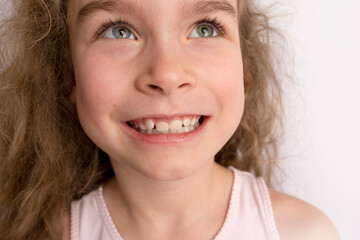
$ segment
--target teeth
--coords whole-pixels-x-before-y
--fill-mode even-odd
[[[132,124],[133,128],[140,132],[144,134],[166,134],[173,133],[171,134],[180,133],[186,133],[194,130],[198,127],[200,126],[199,119],[200,121],[201,116],[196,116],[194,117],[185,117],[182,119],[175,119],[168,122],[166,120],[162,120],[158,121],[151,119],[146,119],[134,121],[132,121]]]
[[[170,127],[168,123],[160,121],[161,122],[156,123],[156,129],[160,132],[164,133],[168,133]]]
[[[190,124],[190,119],[188,118],[184,118],[183,123],[184,127],[188,127]]]
[[[153,120],[151,119],[146,119],[145,122],[146,129],[151,130],[154,128],[155,124]]]
[[[170,130],[175,131],[181,130],[183,124],[181,120],[173,120],[172,122],[171,120],[169,127],[170,125]]]
[[[147,129],[145,125],[146,124],[141,123],[139,124],[140,126],[141,131],[142,130],[146,130]]]

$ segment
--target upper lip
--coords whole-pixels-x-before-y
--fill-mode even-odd
[[[155,114],[139,116],[128,120],[126,121],[132,121],[140,119],[171,119],[184,117],[189,116],[205,116],[203,117],[207,116],[202,114],[196,113],[184,113],[180,114],[175,114],[171,115],[161,114]]]

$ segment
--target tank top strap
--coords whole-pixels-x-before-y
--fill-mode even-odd
[[[264,221],[270,237],[275,240],[280,240],[275,221],[274,216],[272,205],[270,197],[267,186],[263,178],[259,177],[260,178],[256,178],[256,180],[259,190],[259,201],[262,201],[262,209],[264,217]]]
[[[238,239],[241,235],[241,239],[252,240],[280,240],[274,219],[272,206],[267,186],[262,177],[255,178],[251,173],[247,172],[241,171],[233,167],[228,168],[233,172],[234,177],[230,202],[227,215],[222,228],[219,232],[215,239],[218,240],[233,240]]]
[[[100,187],[92,192],[84,196],[80,199],[71,203],[71,233],[70,240],[97,240],[99,239],[104,240],[123,240],[116,228],[112,220],[109,212],[106,206],[103,196],[102,191],[103,189],[101,185]]]

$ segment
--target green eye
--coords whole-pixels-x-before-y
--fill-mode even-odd
[[[105,30],[103,37],[105,38],[122,39],[135,39],[135,38],[131,32],[127,27],[121,26],[110,27],[106,32]]]
[[[199,35],[200,36],[204,37],[208,37],[213,36],[214,31],[213,28],[207,25],[201,25],[196,27],[196,30]]]
[[[190,37],[197,38],[202,38],[213,37],[218,36],[217,32],[213,29],[215,28],[210,25],[206,24],[202,24],[197,26],[196,27],[190,34]]]

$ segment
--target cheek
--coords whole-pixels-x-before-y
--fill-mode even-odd
[[[78,59],[77,63],[82,63],[80,64],[74,64],[75,68],[76,88],[76,101],[79,108],[86,111],[97,113],[108,111],[117,103],[118,97],[123,95],[126,91],[127,79],[122,77],[127,75],[125,68],[117,67],[117,64],[100,54],[87,54]]]
[[[238,127],[240,123],[243,114],[244,106],[244,90],[243,86],[242,73],[238,71],[238,74],[234,75],[228,75],[229,79],[223,84],[218,84],[217,87],[218,91],[218,95],[221,111],[223,113],[221,116],[221,122],[226,126],[224,129],[224,136],[226,136],[225,142],[230,138]]]
[[[76,102],[78,110],[80,115],[85,113],[92,116],[96,116],[100,112],[105,110],[106,106],[110,103],[112,98],[108,90],[108,85],[100,83],[101,81],[89,72],[83,73],[80,70],[76,77]]]
[[[84,130],[91,139],[96,140],[99,132],[104,132],[104,128],[108,125],[107,115],[112,111],[115,100],[115,91],[114,90],[118,88],[115,84],[116,83],[111,76],[111,69],[107,68],[102,58],[91,56],[84,56],[76,62],[74,64],[76,84],[76,105],[79,119]]]
[[[218,71],[217,76],[214,80],[214,88],[216,92],[217,101],[219,104],[219,121],[222,126],[222,137],[221,135],[223,145],[227,142],[239,126],[243,114],[244,106],[244,94],[243,75],[243,71],[241,55],[236,55],[228,56],[221,57],[222,61],[217,61],[217,66],[221,66]]]
[[[124,93],[124,84],[119,84],[121,83],[118,77],[122,75],[119,68],[109,63],[110,61],[99,55],[87,54],[82,56],[74,63],[76,86],[76,104],[78,117],[84,131],[94,143],[102,149],[107,149],[108,144],[107,139],[114,139],[115,131],[107,131],[113,124],[112,120],[110,117],[119,101],[119,97]]]
[[[243,68],[241,54],[240,52],[238,53],[230,54],[226,54],[214,60],[212,64],[212,69],[211,76],[212,74],[211,82],[213,89],[216,93],[217,100],[220,105],[219,107],[224,110],[229,111],[231,116],[241,118],[244,102],[244,95],[243,72]]]
[[[205,81],[207,85],[206,87],[216,99],[213,106],[216,108],[213,121],[214,125],[217,130],[211,133],[208,137],[210,139],[215,139],[218,141],[212,141],[214,149],[220,150],[231,137],[237,128],[241,120],[244,107],[243,69],[241,53],[239,49],[232,49],[234,53],[222,53],[212,58],[202,65],[204,72],[207,76]]]

